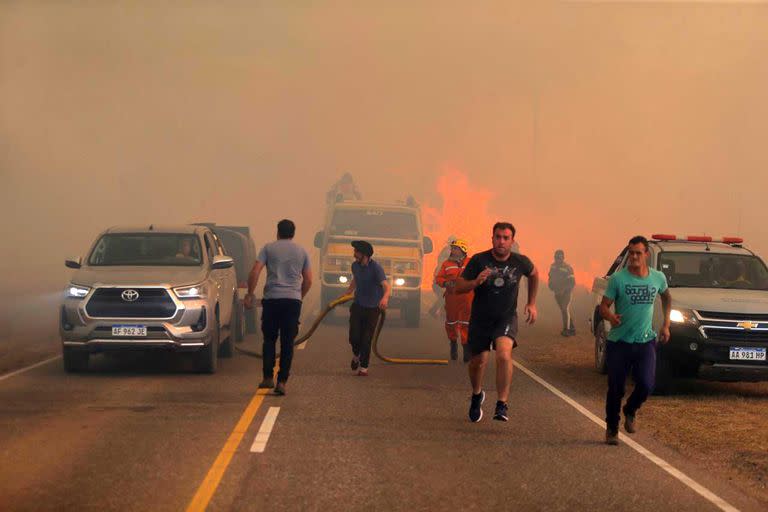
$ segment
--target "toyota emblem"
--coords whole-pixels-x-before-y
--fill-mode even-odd
[[[124,301],[128,302],[132,302],[136,301],[139,297],[139,295],[138,291],[131,289],[127,289],[122,292],[121,296]]]

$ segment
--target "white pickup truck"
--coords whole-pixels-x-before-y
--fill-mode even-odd
[[[653,235],[650,241],[649,267],[662,271],[666,275],[672,296],[671,339],[667,345],[660,345],[657,360],[656,393],[669,392],[675,377],[698,377],[716,380],[768,380],[768,362],[765,357],[768,346],[768,269],[762,259],[742,245],[743,240],[735,237],[715,238],[704,236]],[[595,338],[595,367],[602,373],[606,372],[605,348],[610,324],[599,315],[599,306],[611,275],[627,264],[627,249],[623,248],[605,275],[594,280],[592,291],[595,306],[589,322]],[[662,320],[660,302],[657,298],[654,316],[654,328],[658,330]]]

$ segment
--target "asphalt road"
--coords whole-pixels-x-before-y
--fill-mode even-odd
[[[491,421],[494,399],[492,371],[487,375],[488,393],[483,421],[474,425],[467,420],[469,389],[464,365],[432,366],[390,365],[374,359],[369,378],[352,376],[345,325],[322,326],[303,350],[297,351],[286,397],[256,394],[262,361],[242,355],[223,360],[216,375],[191,374],[185,359],[154,354],[93,358],[90,372],[77,375],[65,374],[58,359],[0,381],[0,509],[5,510],[232,510],[633,510],[760,510],[759,505],[730,488],[727,481],[699,469],[638,433],[631,438],[672,466],[669,472],[627,444],[612,448],[603,444],[604,428],[518,368],[513,380],[509,423]],[[427,318],[420,329],[408,329],[392,318],[382,333],[381,350],[392,356],[443,358],[448,352],[440,323]],[[534,373],[538,369],[524,359],[547,336],[524,330],[516,358]],[[579,396],[563,388],[564,393],[601,419],[602,397]],[[266,443],[261,453],[250,451],[257,437]],[[250,337],[244,346],[258,347],[257,337]],[[556,376],[544,376],[546,382],[558,387]],[[273,423],[270,435],[256,435]],[[681,471],[688,483],[672,475]]]

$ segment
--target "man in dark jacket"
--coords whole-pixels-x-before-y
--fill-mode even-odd
[[[554,261],[550,268],[549,273],[548,288],[554,292],[556,301],[561,311],[563,324],[563,328],[561,332],[561,336],[574,336],[576,333],[573,321],[572,303],[572,293],[575,286],[575,279],[573,269],[570,265],[566,263],[563,250],[557,250],[554,254]]]

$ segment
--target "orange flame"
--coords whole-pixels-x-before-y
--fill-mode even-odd
[[[491,248],[492,227],[495,222],[510,220],[508,214],[500,215],[490,211],[490,205],[495,195],[492,191],[472,185],[465,174],[452,168],[437,179],[436,189],[441,199],[441,205],[423,205],[422,212],[425,233],[432,238],[434,245],[434,252],[424,257],[423,288],[431,288],[435,268],[439,264],[438,257],[445,246],[449,238],[463,238],[470,243],[470,255]],[[519,231],[516,240],[521,244],[521,252],[530,258],[538,268],[543,282],[547,283],[549,266],[558,245],[534,227],[527,227],[522,235]],[[573,267],[577,285],[591,289],[595,276],[603,274],[600,262],[591,260],[582,266],[568,260]]]

